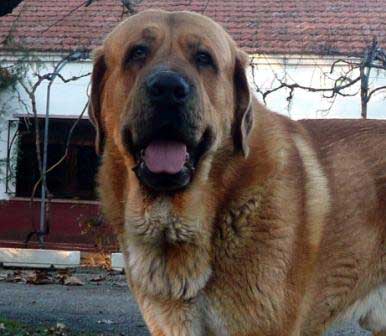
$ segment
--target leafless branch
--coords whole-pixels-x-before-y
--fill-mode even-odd
[[[336,65],[342,63],[347,65],[351,68],[355,68],[360,66],[360,62],[357,63],[350,61],[342,59],[337,59],[339,60],[334,61],[331,66],[330,70],[330,74],[332,74],[334,72],[335,68]]]
[[[63,81],[61,82],[67,83],[69,82],[78,80],[82,78],[87,77],[91,75],[91,72],[88,72],[88,73],[78,76],[73,76],[69,78],[65,78],[59,73],[56,74],[58,78],[59,78]]]
[[[386,71],[386,52],[380,48],[376,39],[374,39],[370,46],[366,48],[362,58],[354,55],[344,58],[340,58],[332,62],[328,72],[324,71],[318,64],[316,66],[320,68],[320,73],[328,80],[333,82],[333,85],[329,87],[312,87],[312,77],[309,85],[300,84],[288,74],[286,68],[279,76],[267,58],[267,64],[271,67],[275,82],[280,84],[263,91],[256,82],[256,73],[255,69],[256,65],[252,63],[251,66],[252,77],[256,92],[261,95],[265,104],[267,104],[267,96],[282,89],[289,90],[287,96],[288,108],[294,96],[296,90],[304,90],[310,92],[320,92],[326,98],[335,100],[337,96],[347,97],[352,96],[356,96],[360,91],[361,99],[361,113],[363,118],[367,118],[367,106],[369,101],[373,94],[385,89],[385,86],[380,87],[370,90],[371,83],[369,82],[371,70],[374,69]],[[359,91],[353,92],[347,92],[348,89],[355,87],[360,82]],[[330,76],[337,72],[337,66],[343,66],[343,70],[339,75]]]
[[[367,97],[368,102],[369,101],[372,95],[377,92],[382,90],[386,90],[386,86],[379,86],[381,87],[376,87],[378,88],[371,90],[373,91],[370,91]]]
[[[268,90],[263,93],[263,99],[265,103],[266,101],[266,97],[270,94],[279,90],[283,88],[288,88],[292,93],[295,89],[300,89],[305,90],[311,92],[328,92],[332,93],[332,95],[338,94],[339,95],[345,96],[349,95],[347,94],[342,93],[342,89],[343,90],[350,87],[355,83],[360,81],[360,77],[358,77],[353,80],[350,80],[347,84],[341,85],[335,85],[334,87],[326,88],[317,88],[306,86],[301,85],[297,83],[288,84],[280,80],[279,79],[280,84],[279,86],[273,89]],[[291,92],[291,98],[293,95]]]
[[[206,14],[205,13],[208,7],[210,0],[207,0],[205,5],[202,11],[202,14]]]

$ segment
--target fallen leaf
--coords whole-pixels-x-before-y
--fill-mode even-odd
[[[108,320],[104,319],[102,320],[98,320],[97,323],[100,324],[107,324],[109,325],[115,323],[111,320]]]
[[[4,279],[8,282],[25,282],[25,280],[22,276],[21,271],[15,271],[11,273],[8,273],[6,279]]]
[[[8,276],[7,272],[6,274],[0,274],[0,281],[5,280],[6,280]]]
[[[98,282],[102,281],[106,279],[106,276],[104,275],[99,275],[90,279],[91,282]]]
[[[78,278],[74,276],[70,276],[66,278],[65,277],[63,284],[67,286],[83,286],[84,284],[85,283]]]
[[[54,282],[51,276],[45,271],[33,271],[25,274],[26,283],[31,284],[38,285],[53,284]]]
[[[66,327],[64,323],[57,323],[56,326],[57,329],[62,330],[66,329]]]
[[[58,271],[55,277],[60,284],[64,284],[65,279],[71,276],[72,276],[72,272],[70,270],[66,269],[61,269],[63,270],[58,270]]]

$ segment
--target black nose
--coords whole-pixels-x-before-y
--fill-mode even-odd
[[[177,73],[173,71],[160,71],[151,75],[146,81],[146,86],[148,95],[152,102],[158,104],[181,104],[185,103],[188,99],[190,95],[191,91],[191,87],[187,81],[184,77]]]

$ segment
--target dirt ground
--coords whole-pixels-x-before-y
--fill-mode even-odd
[[[76,332],[83,332],[106,336],[149,336],[136,304],[128,289],[123,274],[113,273],[97,270],[78,270],[73,273],[42,272],[26,271],[22,272],[0,269],[0,318],[12,320],[35,326],[49,325],[54,326],[58,324]],[[348,325],[340,329],[332,330],[324,336],[366,336],[371,335],[352,325]]]

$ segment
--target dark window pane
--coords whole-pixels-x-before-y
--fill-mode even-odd
[[[47,174],[47,184],[50,195],[54,198],[81,199],[95,199],[95,179],[98,163],[98,158],[95,153],[93,145],[94,141],[94,129],[88,120],[80,120],[73,132],[65,160],[59,165]],[[39,180],[40,176],[38,165],[35,142],[35,136],[33,124],[33,120],[29,119],[29,128],[24,120],[19,120],[19,133],[16,184],[16,196],[23,197],[30,197],[34,186]],[[50,119],[49,128],[49,135],[47,163],[47,168],[49,168],[61,159],[65,152],[68,135],[71,128],[75,121],[71,119]],[[43,134],[44,124],[44,119],[39,119],[39,125],[41,138]],[[36,197],[40,197],[40,185],[36,192]],[[43,144],[40,145],[42,156],[43,154]]]

